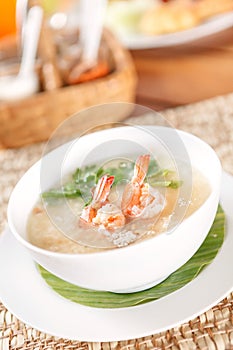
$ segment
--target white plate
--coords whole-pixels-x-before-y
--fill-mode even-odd
[[[225,173],[223,177],[222,185],[221,202],[227,217],[227,229],[225,241],[221,250],[211,265],[204,269],[198,277],[181,289],[159,300],[135,307],[118,309],[97,309],[83,306],[64,299],[49,288],[38,273],[35,265],[27,251],[16,241],[8,228],[0,238],[0,274],[1,278],[0,297],[3,303],[16,317],[39,330],[56,336],[84,341],[113,341],[130,339],[150,335],[171,328],[189,320],[204,312],[216,304],[233,290],[233,214],[232,209],[233,199],[233,177]]]
[[[120,41],[127,47],[131,49],[145,49],[172,46],[187,43],[222,31],[233,26],[233,11],[228,13],[227,13],[212,17],[212,18],[190,29],[178,32],[160,35],[156,35],[150,36],[137,33],[133,34],[125,34],[119,35]]]

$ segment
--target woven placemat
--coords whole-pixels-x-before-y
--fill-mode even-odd
[[[209,350],[233,350],[233,292],[228,297],[208,311],[193,320],[180,326],[161,333],[143,338],[127,341],[107,343],[87,343],[56,338],[38,331],[24,324],[14,317],[4,306],[0,303],[0,350],[17,349],[32,349],[37,350],[44,349],[48,350],[57,349],[71,350],[75,349],[82,350],[86,349],[101,350],[113,349],[120,350],[143,349],[184,350],[194,349]],[[224,170],[233,174],[233,93],[187,106],[168,110],[162,112],[163,116],[175,127],[195,134],[207,142],[215,149],[221,160]],[[12,188],[27,169],[41,156],[44,144],[37,144],[14,150],[5,150],[0,152],[0,232],[4,229],[6,222],[6,207]],[[133,119],[129,121],[141,124],[154,124],[154,117],[149,115],[142,118]],[[1,280],[1,283],[8,283]]]

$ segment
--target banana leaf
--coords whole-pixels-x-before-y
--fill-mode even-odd
[[[169,276],[166,280],[151,288],[140,292],[120,294],[109,292],[91,290],[76,286],[61,279],[52,274],[39,265],[38,268],[41,275],[48,285],[56,292],[60,295],[69,300],[87,306],[99,308],[116,308],[129,307],[156,300],[178,290],[194,279],[202,270],[206,266],[212,262],[222,245],[224,240],[225,222],[225,215],[221,207],[219,206],[214,222],[204,242],[195,254],[191,257],[189,261]]]

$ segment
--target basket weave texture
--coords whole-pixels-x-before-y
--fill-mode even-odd
[[[233,293],[203,314],[188,322],[164,332],[143,338],[127,341],[107,343],[88,343],[56,338],[33,329],[17,319],[0,303],[0,350],[16,349],[35,350],[70,350],[74,349],[83,350],[144,350],[148,349],[161,350],[233,350]],[[233,174],[233,94],[223,96],[184,107],[164,111],[163,114],[174,127],[193,133],[205,140],[215,149],[221,159],[224,170]],[[0,151],[0,230],[2,231],[6,222],[6,208],[10,193],[17,180],[22,176],[26,169],[40,157],[44,144],[41,143],[14,150],[12,149]],[[139,124],[154,124],[153,116],[133,118],[129,121]],[[2,279],[0,283],[8,283]]]
[[[118,41],[109,31],[105,30],[103,36],[103,40],[108,48],[113,62],[114,68],[113,72],[109,74],[105,77],[81,84],[63,87],[52,91],[38,93],[29,98],[20,101],[10,102],[0,102],[0,148],[17,147],[36,142],[47,140],[58,125],[68,117],[80,111],[93,105],[119,101],[126,102],[134,102],[137,79],[133,62],[131,57],[128,51],[122,47]],[[91,125],[87,119],[80,119],[80,126],[87,130]],[[109,122],[107,120],[99,117],[98,124]],[[115,121],[111,115],[111,122],[120,120],[118,116]]]

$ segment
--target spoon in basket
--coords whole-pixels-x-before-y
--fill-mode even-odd
[[[24,25],[26,20],[28,9],[28,0],[17,0],[16,3],[16,24],[18,40],[19,47],[21,48],[23,47],[24,37],[24,33],[25,29]]]
[[[74,66],[69,75],[68,80],[69,83],[74,84],[83,80],[80,81],[81,75],[86,72],[91,70],[92,68],[96,67],[96,71],[92,71],[92,76],[101,73],[104,75],[108,72],[108,66],[105,62],[98,63],[98,55],[102,32],[103,26],[104,15],[106,10],[107,0],[81,0],[80,4],[81,10],[80,37],[80,41],[82,48],[82,53],[81,62]],[[86,80],[89,80],[89,74],[86,75]],[[85,81],[85,76],[83,76],[84,80]]]
[[[42,22],[43,16],[43,9],[39,6],[33,6],[28,12],[27,17],[25,21],[24,28],[23,48],[20,68],[18,74],[14,76],[8,76],[0,78],[0,100],[6,100],[8,101],[15,100],[27,97],[31,95],[37,91],[39,87],[39,81],[38,77],[34,71],[34,67],[36,55]]]

